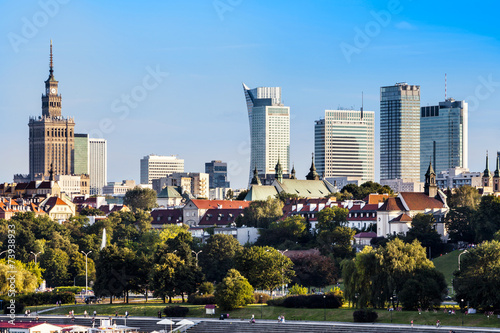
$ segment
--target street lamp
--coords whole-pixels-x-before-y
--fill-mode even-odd
[[[284,296],[284,263],[283,261],[282,268],[282,296]],[[283,251],[279,250],[277,250],[283,257],[284,255],[288,250],[289,249],[287,249]]]
[[[198,267],[198,255],[203,251],[201,250],[197,252],[196,253],[193,249],[192,252],[194,255],[195,253],[196,259],[196,264]]]
[[[392,317],[393,308],[392,305],[393,298],[391,295],[390,300],[391,304],[391,308],[389,310],[391,311],[389,311],[391,315],[391,323],[393,322]]]
[[[460,263],[460,259],[461,255],[465,254],[463,253],[468,253],[468,250],[464,250],[463,252],[459,254],[458,259],[458,269],[460,272],[460,266],[461,268]]]
[[[263,298],[261,294],[260,296],[261,310],[261,320],[263,316]]]
[[[87,267],[88,255],[93,251],[90,251],[86,253],[84,251],[80,251],[85,255],[86,261],[86,285],[85,294],[87,297],[88,291],[88,265]]]
[[[326,295],[323,295],[324,305],[324,321],[326,321]]]
[[[464,324],[464,312],[463,305],[464,299],[461,299],[461,304],[462,320],[462,327]]]
[[[30,251],[30,253],[34,255],[35,259],[35,266],[37,263],[37,256],[42,252],[39,252],[35,254],[34,252]],[[0,254],[1,256],[1,252]]]

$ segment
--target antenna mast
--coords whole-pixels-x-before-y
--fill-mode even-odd
[[[445,72],[445,102],[447,99],[447,75]]]

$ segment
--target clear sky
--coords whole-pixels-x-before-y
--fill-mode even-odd
[[[218,159],[229,163],[229,176],[233,187],[246,187],[249,168],[249,131],[246,105],[241,82],[252,88],[259,86],[281,86],[284,104],[291,107],[291,160],[300,179],[307,174],[314,145],[314,121],[324,115],[324,110],[345,107],[360,108],[363,90],[365,110],[375,110],[377,119],[376,174],[378,179],[378,123],[380,86],[403,82],[421,85],[421,105],[434,105],[444,99],[444,73],[448,75],[448,97],[469,100],[469,165],[472,171],[483,171],[485,151],[489,150],[492,155],[499,149],[500,61],[500,29],[497,23],[499,4],[495,2],[383,1],[297,1],[203,0],[161,1],[7,0],[0,3],[0,100],[2,155],[0,166],[0,182],[10,182],[14,173],[28,173],[28,117],[41,115],[41,95],[48,75],[49,41],[53,39],[55,75],[62,95],[62,115],[75,117],[77,132],[108,139],[108,181],[139,180],[139,160],[147,154],[176,155],[185,160],[186,171],[203,172],[205,162]]]

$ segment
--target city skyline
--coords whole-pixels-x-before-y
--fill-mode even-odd
[[[0,182],[10,182],[14,173],[28,173],[28,118],[40,114],[40,99],[48,67],[48,40],[54,39],[55,75],[60,84],[59,92],[62,96],[62,114],[75,119],[75,132],[108,140],[108,180],[139,179],[138,159],[150,153],[182,156],[186,162],[186,171],[202,172],[206,161],[217,159],[228,163],[228,178],[234,188],[246,187],[249,171],[250,146],[246,107],[241,97],[241,81],[251,86],[278,86],[283,88],[283,103],[291,109],[290,140],[290,164],[295,166],[297,177],[303,179],[310,165],[310,155],[314,150],[314,123],[326,109],[336,109],[340,106],[359,109],[363,90],[365,109],[376,111],[376,156],[379,145],[379,88],[403,81],[421,86],[421,106],[432,105],[444,99],[444,73],[448,74],[448,96],[469,103],[469,146],[476,148],[469,153],[469,168],[473,171],[483,171],[485,150],[498,151],[498,125],[494,119],[500,99],[500,73],[496,62],[500,55],[499,30],[482,10],[468,7],[469,26],[463,26],[458,22],[438,20],[439,10],[428,12],[430,2],[413,3],[401,1],[398,9],[391,12],[387,2],[356,2],[352,4],[254,3],[243,2],[229,6],[230,10],[218,11],[212,2],[199,2],[199,6],[183,4],[154,4],[157,13],[151,13],[151,6],[125,1],[119,5],[112,4],[65,2],[50,14],[35,0],[21,4],[12,2],[0,5],[1,10],[10,14],[0,24],[3,35],[0,74],[9,79],[0,83],[2,103],[0,111],[9,124],[3,131],[2,141],[17,143],[9,164],[0,165]],[[447,15],[459,15],[464,7],[447,8]],[[279,12],[281,28],[272,20]],[[33,20],[42,16],[44,12],[48,22]],[[376,158],[376,181],[380,174]],[[136,96],[130,100],[122,99],[123,95]],[[35,28],[29,33],[29,24]],[[273,30],[273,34],[262,33]]]

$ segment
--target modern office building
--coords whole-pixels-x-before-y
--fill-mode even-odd
[[[374,181],[375,177],[374,171],[375,159],[374,131],[375,121],[374,111],[339,110],[326,110],[324,119],[316,120],[315,127],[315,164],[319,175],[323,175],[327,178],[334,177],[353,177],[360,178],[362,182],[370,181]]]
[[[223,162],[219,160],[213,160],[210,162],[205,163],[205,171],[209,176],[209,189],[222,188],[230,188],[230,183],[227,179],[227,163]]]
[[[80,134],[76,133],[74,136],[73,165],[73,169],[72,173],[76,175],[85,174],[89,174],[89,134]]]
[[[393,179],[413,179],[417,182],[420,178],[420,86],[416,85],[409,85],[406,83],[398,83],[392,86],[381,87],[380,114],[380,180]]]
[[[58,82],[54,77],[52,47],[52,41],[50,44],[50,55],[49,76],[45,83],[45,92],[42,96],[42,116],[34,117],[30,117],[29,122],[29,165],[30,179],[33,180],[38,177],[48,177],[51,169],[54,174],[65,175],[71,175],[73,166],[74,132],[75,123],[73,118],[63,118],[61,111],[61,104],[62,98],[58,91]]]
[[[209,175],[206,173],[197,173],[184,172],[180,173],[173,173],[167,176],[152,180],[153,189],[159,194],[164,188],[168,186],[175,187],[179,189],[179,193],[183,194],[186,193],[196,198],[203,198],[208,199],[210,195],[209,184]]]
[[[102,194],[103,187],[107,185],[107,141],[104,139],[97,139],[89,138],[89,165],[90,187],[90,195]]]
[[[249,184],[253,176],[253,171],[256,166],[260,178],[265,178],[269,175],[275,175],[275,167],[279,159],[283,169],[283,173],[288,175],[290,168],[290,108],[282,104],[281,99],[281,87],[262,87],[251,89],[243,84],[247,105],[250,129],[251,151],[249,180]]]
[[[157,179],[168,176],[173,173],[180,173],[184,172],[184,159],[179,159],[175,156],[161,156],[152,154],[147,156],[140,160],[140,178],[141,184],[147,184],[152,185],[153,179]]]
[[[420,128],[420,180],[424,181],[426,171],[430,160],[437,175],[438,174],[449,169],[456,168],[468,168],[468,104],[464,101],[459,101],[449,98],[435,106],[427,106],[421,107]]]

